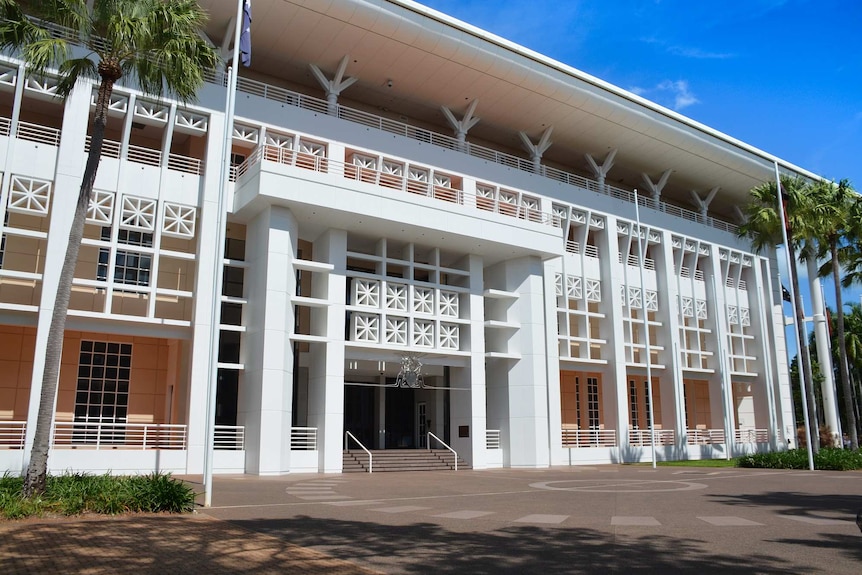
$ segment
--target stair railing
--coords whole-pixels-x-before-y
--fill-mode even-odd
[[[433,433],[428,431],[428,440],[427,442],[428,446],[427,448],[430,452],[431,448],[431,438],[435,439],[441,445],[454,454],[454,470],[457,471],[458,469],[458,456],[457,452]]]
[[[352,439],[363,451],[365,451],[369,458],[369,465],[368,472],[372,474],[373,462],[373,457],[371,452],[349,431],[345,431],[345,449],[349,452],[349,445],[348,438]]]

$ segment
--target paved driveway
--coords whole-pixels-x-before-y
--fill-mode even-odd
[[[605,466],[549,469],[328,475],[295,475],[271,478],[220,475],[214,483],[214,507],[203,513],[242,527],[369,568],[395,574],[654,573],[816,573],[862,574],[862,535],[853,520],[862,506],[862,472],[813,472],[673,467]]]

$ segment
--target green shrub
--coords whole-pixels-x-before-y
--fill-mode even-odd
[[[28,500],[22,496],[23,478],[5,475],[0,479],[0,516],[10,519],[52,513],[64,515],[75,515],[84,513],[115,514],[127,512],[187,512],[193,510],[195,503],[195,493],[189,485],[164,473],[154,473],[140,476],[122,476],[75,474],[48,477],[45,494]]]
[[[787,469],[809,469],[807,450],[800,448],[791,450],[767,453],[761,453],[744,456],[738,459],[736,466],[750,468]],[[830,448],[822,448],[814,457],[814,464],[816,470],[847,470],[862,469],[862,452]]]

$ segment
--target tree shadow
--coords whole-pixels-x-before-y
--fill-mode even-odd
[[[653,534],[625,534],[582,528],[546,528],[531,526],[511,526],[488,532],[457,532],[432,524],[385,525],[376,523],[297,516],[278,520],[237,520],[233,522],[246,528],[276,536],[301,546],[313,547],[340,559],[357,561],[372,568],[402,573],[523,575],[533,573],[658,573],[665,574],[703,572],[728,574],[812,572],[814,568],[791,563],[784,558],[762,554],[740,560],[740,556],[711,552],[706,541],[691,538],[683,539]]]

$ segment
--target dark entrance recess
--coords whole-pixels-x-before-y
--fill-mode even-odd
[[[401,388],[386,388],[386,449],[408,449],[416,447],[414,440],[415,425],[414,402],[414,390]]]
[[[350,432],[364,445],[370,449],[374,447],[374,387],[347,386],[344,391],[344,414],[345,430]],[[356,448],[355,444],[351,444],[350,448]]]
[[[215,424],[220,425],[235,426],[237,422],[238,380],[239,373],[237,370],[225,369],[219,369],[217,377],[216,404]]]

